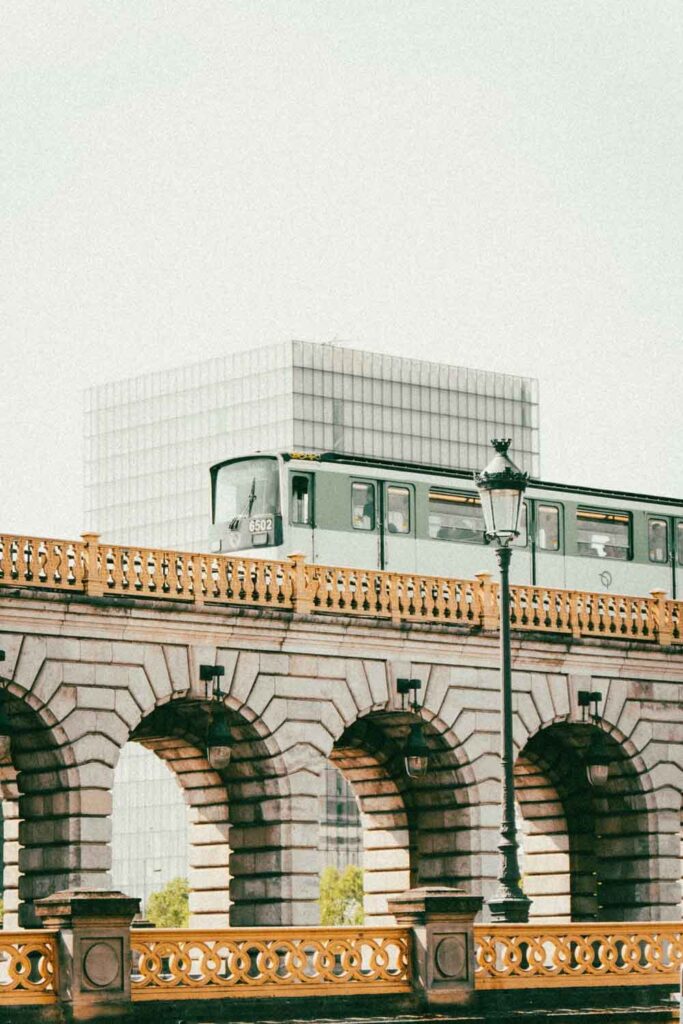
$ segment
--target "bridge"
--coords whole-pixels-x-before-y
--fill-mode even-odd
[[[109,888],[113,772],[124,743],[134,739],[160,755],[175,773],[188,807],[191,928],[206,934],[244,928],[304,930],[317,926],[319,802],[325,767],[331,761],[349,780],[360,807],[363,828],[366,926],[396,945],[397,966],[396,898],[415,887],[454,887],[486,898],[495,886],[500,817],[498,597],[496,583],[483,571],[473,580],[307,565],[300,555],[281,562],[107,545],[91,533],[76,541],[0,535],[1,675],[10,740],[1,747],[0,780],[5,826],[5,927],[29,937],[46,914],[44,900],[58,893]],[[654,938],[656,923],[681,920],[681,794],[683,790],[683,604],[657,592],[642,597],[517,586],[512,593],[515,783],[522,835],[524,888],[532,900],[529,926],[546,937],[572,929],[599,960],[589,929],[608,921],[639,956],[613,955],[614,969],[646,961],[671,984],[683,954],[680,933],[668,930],[664,949]],[[218,773],[205,757],[206,703],[199,665],[220,666],[234,751],[228,767]],[[408,778],[403,767],[403,745],[417,717],[430,749],[430,769],[423,778]],[[585,770],[588,747],[598,731],[611,758],[609,781],[600,790],[590,787]],[[505,969],[483,953],[492,925],[478,939],[479,972],[521,977],[534,967],[524,952]],[[422,681],[420,708],[403,709],[395,680],[407,677]],[[603,694],[599,720],[586,720],[577,695],[585,691]],[[642,934],[660,951],[648,960]]]

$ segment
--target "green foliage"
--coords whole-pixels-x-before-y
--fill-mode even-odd
[[[189,916],[188,883],[185,879],[178,877],[169,881],[163,889],[152,894],[147,902],[146,916],[156,927],[169,928],[188,928]]]
[[[320,903],[321,923],[325,925],[360,925],[364,922],[363,903],[363,870],[355,865],[348,865],[343,872],[332,866],[326,867],[321,874],[320,887]]]

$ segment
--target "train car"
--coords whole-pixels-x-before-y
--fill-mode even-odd
[[[280,559],[299,551],[312,563],[471,578],[478,571],[496,572],[493,551],[486,550],[483,515],[471,472],[332,453],[271,452],[227,460],[212,467],[212,519],[210,542],[212,551]],[[670,498],[531,480],[527,488],[521,535],[515,542],[510,576],[513,582],[628,594],[646,594],[657,588],[676,598],[683,588],[683,502]]]

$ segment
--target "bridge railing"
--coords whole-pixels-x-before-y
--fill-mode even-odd
[[[335,613],[390,621],[453,624],[497,630],[499,619],[499,587],[488,573],[480,573],[472,580],[441,576],[306,564],[301,554],[282,561],[174,551],[154,548],[102,544],[96,534],[86,534],[78,541],[0,534],[0,587],[43,589],[84,593],[96,598],[104,595],[140,597],[205,604],[274,608],[312,614]],[[669,599],[661,589],[646,597],[515,584],[511,588],[511,628],[529,632],[645,641],[667,645],[682,643],[683,602]]]
[[[677,985],[683,965],[683,925],[679,922],[647,923],[611,923],[527,924],[525,925],[475,925],[475,989],[491,989],[647,985],[656,984]]]
[[[56,1002],[58,989],[58,962],[56,933],[40,929],[33,931],[0,931],[0,1006],[13,1005],[38,1005]]]
[[[258,997],[349,994],[404,993],[411,991],[410,956],[410,933],[407,929],[387,927],[380,929],[343,927],[317,928],[232,929],[223,931],[136,929],[131,932],[131,992],[134,1000],[205,998],[227,996]]]

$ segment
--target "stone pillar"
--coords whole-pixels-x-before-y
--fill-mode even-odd
[[[474,992],[474,918],[482,907],[483,897],[469,895],[460,889],[443,887],[413,888],[389,899],[389,909],[396,919],[398,925],[412,929],[412,981],[415,990],[428,1005],[465,1004],[472,999]]]
[[[69,1019],[75,1021],[114,1019],[127,1016],[131,1006],[130,983],[130,927],[134,915],[139,912],[140,899],[127,897],[118,891],[67,890],[36,901],[36,911],[44,927],[58,929],[59,1000]]]

